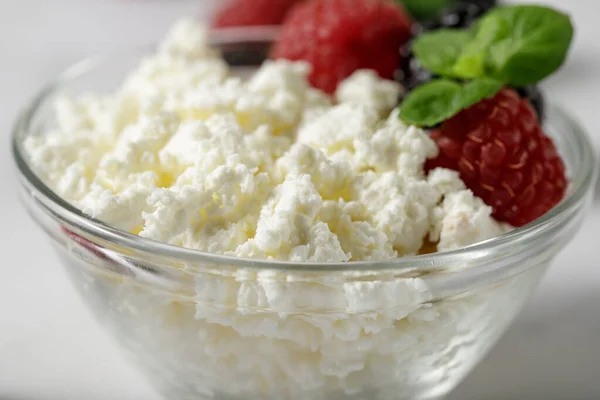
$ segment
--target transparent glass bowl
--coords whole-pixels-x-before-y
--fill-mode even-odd
[[[32,172],[22,147],[25,137],[42,134],[54,124],[50,106],[58,93],[111,92],[147,51],[137,51],[87,60],[71,68],[49,87],[45,88],[25,110],[14,128],[13,145],[23,204],[49,238],[85,302],[113,334],[166,399],[276,400],[295,399],[326,400],[357,399],[374,400],[442,398],[474,367],[507,328],[556,255],[576,233],[591,202],[596,165],[590,141],[581,128],[557,107],[548,110],[547,131],[553,136],[568,166],[571,183],[566,199],[541,219],[503,236],[457,251],[387,261],[343,264],[304,264],[238,259],[181,249],[122,232],[87,217],[58,197]],[[214,42],[240,74],[263,58],[272,32],[268,28],[244,32],[234,30],[216,35]]]

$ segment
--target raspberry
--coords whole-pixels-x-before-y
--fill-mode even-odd
[[[545,102],[544,97],[538,86],[534,85],[523,87],[515,89],[519,94],[522,98],[526,98],[530,103],[536,112],[538,116],[539,121],[543,122],[545,118]]]
[[[430,133],[440,149],[438,157],[428,161],[426,166],[428,170],[438,167],[443,167],[459,171],[461,178],[469,188],[487,204],[493,208],[493,215],[497,220],[506,222],[517,227],[525,225],[546,213],[563,198],[567,185],[564,163],[560,157],[553,142],[542,130],[537,120],[536,115],[528,101],[522,98],[512,89],[503,89],[491,99],[486,99],[463,111],[443,123],[440,128]]]
[[[291,60],[305,60],[313,66],[310,78],[312,85],[330,94],[334,92],[338,83],[350,75],[356,70],[366,68],[375,70],[382,78],[392,79],[397,66],[397,56],[399,49],[411,37],[411,21],[404,9],[397,3],[385,0],[310,0],[295,7],[286,18],[271,54],[272,58],[283,58]]]
[[[224,7],[220,8],[213,18],[212,27],[227,27],[254,26],[265,25],[277,25],[281,24],[289,10],[296,4],[305,0],[233,0],[226,2]]]

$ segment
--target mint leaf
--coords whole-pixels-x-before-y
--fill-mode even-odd
[[[568,15],[546,7],[525,5],[498,7],[489,12],[476,22],[470,30],[462,30],[446,29],[424,34],[414,41],[413,47],[416,57],[423,66],[435,74],[446,77],[469,79],[487,76],[500,80],[515,86],[524,86],[541,81],[559,68],[566,58],[573,36],[573,27]]]
[[[486,54],[485,48],[479,43],[474,41],[467,44],[463,49],[462,53],[454,63],[452,67],[452,75],[465,79],[470,79],[485,76]]]
[[[471,31],[475,33],[472,41],[464,48],[462,53],[455,63],[453,67],[455,74],[467,78],[472,78],[486,76],[486,66],[488,53],[487,50],[493,43],[503,37],[510,28],[502,20],[494,21],[482,26],[480,17],[472,27]]]
[[[479,78],[462,85],[454,81],[446,79],[438,79],[417,88],[406,97],[400,108],[400,118],[405,122],[414,125],[425,127],[430,127],[448,119],[457,114],[462,110],[469,107],[485,98],[494,96],[503,86],[502,82],[489,78]]]
[[[420,20],[424,20],[435,17],[440,14],[443,9],[451,4],[452,0],[396,0],[401,3],[402,3],[407,10],[415,19]]]
[[[559,68],[566,58],[573,36],[573,26],[568,15],[546,7],[545,6],[509,6],[496,8],[484,16],[478,25],[475,41],[482,49],[486,49],[485,63],[486,75],[492,76],[516,86],[524,86],[541,81]]]
[[[477,103],[483,99],[492,97],[501,90],[504,85],[502,82],[491,78],[486,78],[484,77],[467,82],[462,88],[462,109],[467,108]]]
[[[432,81],[419,87],[411,92],[402,103],[400,109],[400,118],[407,123],[419,126],[429,127],[449,118],[460,111],[462,102],[461,97],[462,86],[458,83],[447,79],[441,79]]]
[[[443,76],[463,78],[470,78],[472,74],[461,74],[456,72],[454,68],[457,61],[471,41],[473,36],[467,31],[452,29],[441,29],[435,31],[424,33],[413,42],[413,50],[417,58],[421,64],[435,74]]]

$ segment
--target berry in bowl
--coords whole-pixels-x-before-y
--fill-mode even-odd
[[[92,59],[70,69],[36,98],[16,124],[13,142],[23,204],[48,236],[82,297],[165,399],[431,399],[444,397],[475,366],[510,324],[557,254],[577,232],[591,201],[596,163],[587,134],[558,108],[550,108],[543,127],[529,103],[509,87],[535,80],[510,78],[486,67],[471,78],[444,76],[416,88],[398,104],[403,85],[385,76],[375,60],[329,71],[326,63],[282,59],[282,33],[259,68],[255,61],[268,53],[274,30],[263,27],[209,31],[194,21],[179,22],[152,55],[146,49]],[[397,30],[395,22],[373,30],[381,40]],[[388,41],[391,59],[396,59],[401,42]],[[293,12],[300,12],[312,4],[302,3]],[[371,54],[384,54],[379,46]]]

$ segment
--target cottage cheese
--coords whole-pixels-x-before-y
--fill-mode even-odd
[[[439,251],[460,248],[501,234],[507,229],[491,217],[491,209],[467,190],[455,171],[437,169],[425,175],[424,162],[438,153],[436,145],[423,130],[402,123],[393,109],[401,89],[396,83],[382,80],[370,71],[359,71],[341,84],[333,101],[308,85],[309,65],[284,61],[267,61],[247,82],[232,75],[224,61],[206,45],[206,30],[189,20],[178,23],[153,56],[143,61],[114,95],[59,99],[56,105],[56,129],[25,142],[32,166],[53,190],[87,214],[119,228],[154,240],[201,251],[246,258],[304,262],[341,262],[386,260],[419,253],[426,243],[434,243]],[[182,373],[170,380],[189,381],[191,393],[277,399],[321,399],[360,394],[364,388],[389,387],[393,382],[415,386],[420,374],[430,373],[456,334],[455,324],[479,320],[488,313],[488,298],[436,304],[424,280],[380,273],[360,277],[352,272],[330,275],[317,272],[282,272],[219,268],[190,274],[193,302],[182,303],[171,297],[146,303],[141,289],[125,285],[110,297],[121,302],[114,310],[134,315],[140,326],[127,328],[149,343],[161,337],[163,328],[186,349],[171,364],[164,358],[159,361]],[[270,360],[258,367],[256,348]]]
[[[386,115],[396,107],[399,96],[403,90],[402,86],[398,83],[394,81],[380,79],[374,70],[358,70],[339,85],[336,91],[335,96],[338,102],[343,103],[365,104],[376,110],[382,115]]]
[[[141,236],[184,247],[242,257],[296,261],[333,262],[388,259],[418,253],[425,239],[434,239],[443,250],[465,246],[500,234],[503,228],[490,217],[490,209],[464,189],[458,177],[449,171],[435,171],[428,177],[422,172],[425,160],[438,154],[436,145],[422,130],[404,125],[392,110],[402,88],[396,83],[379,79],[373,71],[357,71],[338,87],[335,106],[323,93],[311,88],[307,80],[309,65],[284,61],[268,61],[246,82],[232,75],[223,61],[207,46],[204,28],[186,19],[176,24],[153,56],[147,59],[128,77],[121,90],[111,96],[91,96],[57,101],[58,128],[44,136],[31,138],[26,144],[34,167],[59,194],[91,216]]]

